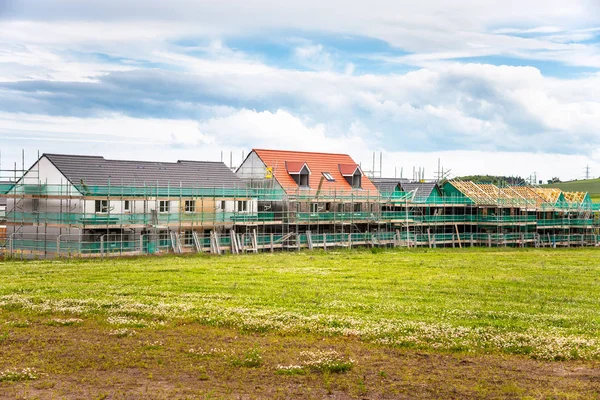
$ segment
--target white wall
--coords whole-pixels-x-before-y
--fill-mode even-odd
[[[18,194],[25,192],[23,185],[46,185],[47,194],[52,195],[66,195],[74,197],[74,199],[46,199],[42,198],[38,199],[38,211],[42,212],[55,213],[80,212],[81,208],[80,200],[76,198],[81,195],[73,185],[68,180],[46,157],[42,157],[25,173],[17,185],[10,192]],[[30,198],[7,198],[7,212],[13,211],[20,212],[34,212],[33,206],[34,200]]]
[[[221,201],[217,200],[217,212],[238,212],[238,206],[237,201],[229,200],[225,200],[225,209],[222,209],[220,205]],[[249,213],[253,213],[257,211],[257,199],[251,199],[249,200],[242,200],[247,202],[247,208],[245,212]]]
[[[140,214],[154,210],[160,210],[159,201],[152,199],[148,199],[147,201],[141,200],[130,200],[130,213],[136,213]],[[229,200],[225,200],[225,209],[221,209],[221,201],[216,198],[215,207],[212,211],[221,212],[237,212],[238,208],[237,201]],[[108,205],[111,214],[121,214],[125,213],[124,206],[124,200],[114,198],[116,199],[110,199]],[[95,200],[86,200],[81,202],[85,205],[84,209],[86,214],[95,213]],[[184,204],[185,200],[180,201],[176,200],[170,200],[170,213],[174,213],[176,214],[180,212],[180,204]],[[246,213],[257,212],[257,199],[251,199],[249,200],[243,200],[247,202],[247,208]],[[210,210],[205,209],[205,212],[212,212]],[[197,211],[200,212],[199,208]]]
[[[253,150],[236,172],[239,177],[247,183],[249,187],[256,189],[274,190],[282,190],[281,186],[274,176],[270,179],[266,179],[267,166]],[[282,165],[280,166],[273,166],[275,167],[286,168]],[[257,209],[255,203],[253,210]]]
[[[125,212],[125,200],[116,197],[108,200],[108,207],[111,214],[135,213],[139,214],[147,212],[149,213],[153,210],[160,210],[159,201],[151,198],[144,200],[129,200],[130,206],[129,210]],[[87,214],[91,213],[95,213],[95,204],[96,200],[84,200],[84,209],[81,211]],[[178,213],[180,201],[171,200],[169,205],[170,209],[169,213]]]
[[[265,179],[266,170],[266,166],[262,160],[258,156],[253,150],[238,169],[236,173],[239,177],[245,180],[248,179]]]
[[[37,212],[44,213],[52,213],[54,217],[58,217],[58,214],[69,213],[77,213],[81,212],[81,200],[77,198],[81,195],[62,173],[45,157],[41,157],[23,176],[17,185],[12,189],[10,193],[20,194],[26,191],[23,185],[46,185],[46,193],[50,195],[65,195],[70,197],[62,199],[42,198],[36,199],[38,206]],[[30,198],[18,198],[7,198],[7,205],[6,212],[29,213],[28,218],[32,218],[34,211],[34,199]],[[39,226],[24,226],[17,231],[24,234],[26,238],[44,231],[50,237],[56,236],[69,233],[77,234],[78,230],[71,228],[42,228]],[[13,232],[15,232],[17,227],[12,226],[8,226],[7,231],[9,235]],[[50,224],[54,221],[48,221]]]
[[[79,193],[75,188],[61,172],[44,156],[43,156],[25,173],[19,183],[20,184],[32,185],[45,184],[49,187],[53,194],[79,195]],[[17,186],[15,189],[19,194],[23,186]]]
[[[11,193],[21,194],[24,190],[23,185],[47,185],[48,194],[57,195],[69,195],[62,199],[49,199],[41,198],[37,199],[38,205],[37,212],[51,214],[50,218],[55,218],[62,214],[72,213],[77,215],[84,214],[95,214],[95,200],[87,200],[79,199],[82,195],[68,180],[46,157],[42,157],[24,175],[19,184],[13,189]],[[81,231],[76,228],[57,228],[43,227],[41,223],[36,226],[24,226],[19,228],[19,232],[29,235],[45,232],[49,237],[69,234],[78,235]],[[34,199],[28,198],[7,198],[6,212],[28,213],[30,218],[33,218],[34,208],[33,209]],[[159,210],[159,201],[152,199],[146,200],[130,200],[130,213],[135,214],[149,213],[153,210]],[[115,198],[109,200],[110,214],[124,214],[124,200]],[[237,212],[237,205],[235,200],[225,200],[225,212]],[[247,208],[245,212],[252,213],[257,211],[257,199],[247,200]],[[180,212],[180,201],[173,199],[170,203],[170,213],[176,214]],[[16,227],[7,227],[9,235],[16,231]],[[205,210],[205,212],[220,212],[216,206],[214,210]]]

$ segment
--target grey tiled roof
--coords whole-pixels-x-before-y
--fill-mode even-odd
[[[439,190],[436,183],[432,182],[404,182],[400,184],[402,188],[405,192],[413,191],[417,190],[416,191],[414,199],[417,200],[424,200],[429,197],[433,190]]]
[[[400,178],[371,178],[372,183],[376,186],[379,191],[383,193],[389,193],[393,192],[398,185],[404,182],[408,182],[408,179]]]
[[[58,154],[44,154],[71,183],[78,185],[82,182],[87,185],[98,186],[112,185],[117,186],[132,186],[177,187],[181,186],[187,188],[246,188],[245,183],[222,162],[195,161],[159,162],[119,160],[109,160],[99,156],[64,155]]]

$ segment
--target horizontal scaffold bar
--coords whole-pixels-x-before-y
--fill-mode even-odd
[[[362,190],[334,190],[300,189],[294,191],[277,189],[251,188],[205,188],[183,187],[174,183],[172,186],[154,186],[150,184],[142,184],[129,186],[109,185],[99,186],[80,183],[71,184],[21,183],[2,183],[0,187],[0,197],[16,198],[24,197],[71,198],[77,197],[88,198],[191,198],[217,198],[255,199],[259,201],[340,202],[363,202],[388,204],[400,206],[404,205],[431,207],[458,206],[475,206],[481,208],[491,207],[506,208],[518,208],[530,210],[577,210],[600,211],[600,204],[589,202],[582,203],[563,201],[556,203],[541,203],[525,198],[506,198],[500,197],[483,202],[474,202],[463,195],[445,195],[425,199],[414,196],[414,192],[385,192]]]
[[[535,215],[481,215],[477,214],[455,215],[423,215],[418,213],[398,211],[364,212],[297,212],[293,211],[237,212],[214,211],[206,212],[182,212],[113,213],[47,212],[22,212],[8,211],[5,218],[8,225],[28,224],[41,225],[97,226],[133,226],[187,224],[192,225],[227,223],[299,223],[308,224],[346,222],[378,223],[438,224],[461,224],[494,225],[535,225],[540,226],[600,227],[600,221],[592,218],[566,218],[556,217],[548,218]]]

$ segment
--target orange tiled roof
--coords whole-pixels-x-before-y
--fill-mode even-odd
[[[355,164],[339,164],[339,168],[340,172],[343,176],[352,176],[358,167],[358,164],[353,163]]]
[[[285,163],[287,172],[290,173],[299,173],[302,169],[306,163],[302,161],[286,161]]]
[[[353,189],[343,176],[341,170],[346,172],[348,167],[352,167],[351,175],[358,165],[349,155],[341,154],[274,150],[254,149],[253,151],[259,156],[266,166],[272,168],[274,177],[286,192],[297,192],[298,186],[288,171],[300,170],[305,163],[311,171],[309,179],[309,184],[310,190],[316,191],[323,176],[323,172],[328,172],[334,179],[333,183],[324,179],[321,188],[323,194],[328,192],[331,193],[335,191],[343,193],[365,194],[369,193],[372,196],[378,195],[378,191],[371,181],[363,174],[362,177],[362,190],[358,189]]]

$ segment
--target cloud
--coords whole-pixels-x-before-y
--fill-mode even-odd
[[[323,46],[320,44],[307,44],[305,45],[296,47],[294,50],[294,54],[297,61],[302,65],[308,68],[316,70],[332,70],[334,66],[334,62],[331,54],[324,50]]]
[[[537,27],[524,29],[512,28],[505,28],[494,30],[493,33],[500,34],[523,34],[540,33],[542,34],[564,32],[563,28],[555,26],[539,26]]]
[[[422,167],[427,177],[433,177],[437,172],[439,158],[445,171],[450,169],[450,177],[462,176],[476,174],[484,174],[508,176],[520,176],[526,179],[536,176],[538,180],[545,181],[556,176],[564,180],[569,179],[582,179],[585,165],[590,166],[592,176],[600,176],[600,158],[581,155],[569,155],[550,153],[520,152],[449,151],[435,153],[429,152],[404,152],[384,153],[384,176],[399,176],[402,169],[404,178],[412,178],[412,169]]]
[[[100,3],[89,0],[61,0],[50,2],[43,0],[21,0],[14,3],[0,24],[0,37],[7,41],[31,44],[105,47],[122,54],[144,54],[177,38],[244,37],[250,35],[281,36],[288,32],[324,32],[335,35],[356,35],[380,39],[407,52],[426,55],[426,60],[437,60],[460,57],[476,57],[489,54],[510,55],[535,59],[541,51],[542,60],[554,59],[579,65],[598,67],[598,48],[592,44],[582,43],[590,34],[583,36],[581,30],[597,28],[600,15],[598,3],[593,0],[577,0],[566,2],[559,0],[523,0],[474,2],[470,0],[446,1],[441,0],[403,1],[377,0],[370,2],[331,0],[290,0],[278,5],[266,0],[240,1],[224,1],[210,0],[199,2],[176,0],[167,3],[157,0],[104,1]],[[401,61],[422,65],[423,57],[406,57]],[[562,37],[547,34],[560,32]]]
[[[118,64],[102,60],[96,55],[87,55],[59,54],[37,45],[23,45],[0,43],[0,82],[12,82],[27,80],[72,81],[92,82],[96,77],[114,71],[126,71],[136,69],[135,65]]]
[[[108,143],[128,145],[143,143],[155,145],[167,145],[183,143],[194,146],[211,141],[201,133],[197,122],[190,120],[178,120],[143,118],[144,119],[134,118],[118,114],[108,114],[101,118],[86,118],[24,114],[0,113],[0,132],[5,140],[29,140],[92,143]]]
[[[409,0],[375,0],[370,2],[333,0],[326,1],[314,0],[290,0],[284,4],[274,4],[268,0],[254,0],[250,2],[240,0],[191,2],[187,0],[173,0],[168,3],[157,0],[131,0],[125,1],[107,0],[101,3],[91,0],[56,0],[50,3],[44,0],[13,0],[7,16],[13,18],[20,18],[60,20],[86,20],[152,19],[208,22],[214,25],[227,19],[244,27],[281,25],[288,26],[308,26],[326,23],[336,26],[362,21],[366,25],[373,19],[385,17],[389,19],[421,22],[437,20],[439,25],[454,25],[465,22],[467,28],[492,21],[512,21],[516,25],[520,25],[525,21],[546,21],[545,26],[563,25],[555,22],[571,23],[572,19],[593,20],[593,15],[589,15],[591,7],[596,9],[594,0],[576,0],[566,3],[561,0],[490,0],[484,3],[467,0],[456,0],[451,3],[438,0],[424,0],[417,2]]]
[[[252,110],[240,109],[201,121],[177,119],[134,118],[120,114],[108,114],[103,117],[92,117],[88,118],[6,113],[0,113],[0,131],[3,140],[9,141],[24,140],[33,140],[54,142],[111,143],[117,146],[146,145],[186,146],[191,150],[209,145],[224,148],[230,147],[235,137],[235,147],[244,148],[253,147],[273,147],[283,149],[308,150],[317,146],[325,151],[348,150],[357,147],[364,147],[368,144],[354,132],[335,137],[328,134],[326,127],[322,124],[305,121],[283,110],[257,112]]]
[[[68,152],[103,155],[109,157],[140,159],[171,160],[175,157],[183,159],[200,159],[215,160],[222,151],[235,151],[237,163],[239,153],[253,147],[304,150],[313,150],[317,147],[322,151],[351,153],[353,149],[370,147],[369,143],[354,132],[331,137],[323,125],[304,121],[283,110],[259,112],[243,109],[202,121],[137,118],[114,114],[99,118],[64,117],[41,115],[31,115],[0,113],[0,148],[17,150],[20,142],[36,143],[45,152]],[[11,155],[20,154],[20,149]]]
[[[14,0],[0,12],[0,99],[3,147],[38,142],[53,148],[58,143],[79,153],[91,148],[120,156],[127,151],[109,146],[111,141],[145,149],[140,155],[199,157],[229,147],[236,151],[253,146],[346,151],[368,160],[372,149],[383,149],[397,157],[413,161],[410,151],[430,161],[436,152],[445,153],[455,166],[483,164],[490,160],[502,166],[501,158],[484,156],[497,153],[512,161],[511,152],[536,161],[520,167],[534,170],[536,162],[559,160],[574,165],[583,160],[594,162],[599,144],[600,102],[595,94],[600,92],[599,3],[593,0],[490,0],[485,2],[428,0],[416,2],[407,0],[341,1],[291,0],[279,5],[267,0],[239,1],[134,0],[97,2],[85,0]],[[546,71],[559,64],[561,70],[551,78]],[[466,163],[461,157],[471,157],[475,164]],[[557,159],[540,154],[562,154]]]
[[[219,160],[222,153],[225,162],[229,163],[231,151],[233,166],[238,165],[251,148],[268,148],[339,152],[348,153],[367,170],[372,169],[372,149],[378,149],[371,130],[359,122],[354,122],[346,133],[335,136],[329,135],[325,126],[305,121],[285,111],[261,112],[243,109],[201,122],[189,120],[160,120],[132,118],[116,114],[102,118],[50,117],[43,115],[28,115],[0,113],[0,144],[3,166],[19,163],[23,141],[33,144],[26,153],[26,166],[34,162],[38,151],[47,152],[101,155],[108,158],[174,161],[178,159]],[[585,165],[590,165],[593,173],[600,174],[600,156],[595,152],[590,156],[523,152],[449,151],[395,152],[383,149],[383,176],[398,176],[411,177],[413,167],[425,169],[427,176],[433,176],[439,158],[446,169],[452,168],[452,176],[480,173],[527,176],[536,172],[539,179],[548,179],[554,176],[579,178]],[[376,156],[376,170],[379,170],[379,155]]]
[[[196,120],[200,122],[220,117],[245,109],[276,114],[283,111],[324,127],[329,134],[336,135],[347,132],[355,121],[380,135],[378,140],[392,150],[435,150],[540,151],[560,153],[589,153],[594,145],[600,144],[600,136],[596,128],[600,123],[600,104],[594,94],[600,87],[600,77],[596,75],[574,80],[560,80],[544,77],[536,68],[496,66],[476,64],[455,64],[417,70],[404,74],[378,75],[347,75],[343,73],[283,70],[260,65],[250,70],[224,68],[219,72],[214,72],[215,63],[208,66],[194,66],[195,73],[181,73],[156,70],[114,72],[98,77],[96,82],[58,82],[36,81],[0,83],[0,107],[6,111],[63,116],[94,117],[114,113],[122,113],[135,118]],[[235,137],[245,137],[241,125]],[[275,123],[276,118],[265,122]]]
[[[366,140],[365,135],[358,135],[355,130],[332,136],[324,124],[305,121],[283,110],[257,112],[252,110],[243,109],[233,114],[218,118],[213,118],[203,122],[199,126],[201,132],[212,137],[216,138],[216,143],[223,147],[229,146],[231,138],[235,138],[237,146],[246,147],[288,149],[311,151],[318,150],[328,152],[350,152],[357,148],[365,148],[373,145]]]

